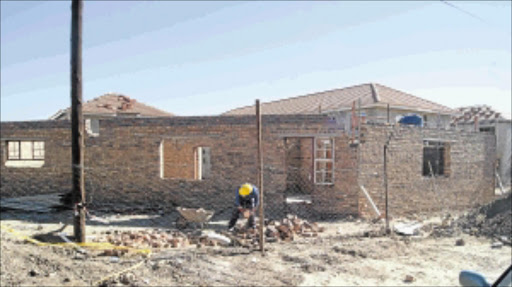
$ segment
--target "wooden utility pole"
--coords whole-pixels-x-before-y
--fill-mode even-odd
[[[71,130],[72,160],[72,194],[74,209],[73,219],[74,225],[74,237],[77,242],[86,242],[85,223],[85,193],[83,168],[84,164],[84,131],[82,109],[82,16],[83,0],[72,0],[71,39]]]
[[[259,235],[260,249],[263,255],[265,255],[264,244],[264,214],[263,203],[264,205],[263,175],[263,171],[262,148],[262,126],[260,106],[260,101],[256,99],[256,107],[257,129],[257,133],[258,141],[257,139],[258,151],[258,185],[260,193],[259,208]]]

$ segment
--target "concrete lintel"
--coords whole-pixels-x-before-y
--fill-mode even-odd
[[[291,137],[289,138],[300,137],[310,138],[321,137],[333,137],[340,136],[340,133],[316,133],[312,134],[279,134],[278,137],[286,138]]]
[[[429,141],[444,142],[449,142],[453,143],[458,141],[456,140],[443,139],[437,138],[423,138],[423,141]]]
[[[2,137],[4,138],[0,138],[0,141],[45,141],[45,139],[44,138],[30,137]]]

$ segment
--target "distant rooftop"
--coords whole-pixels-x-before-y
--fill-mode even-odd
[[[148,117],[165,117],[174,116],[173,114],[166,112],[139,102],[125,95],[116,93],[108,93],[88,101],[82,105],[82,111],[84,115],[109,116],[122,116],[127,117],[131,116]],[[50,119],[70,119],[70,108],[59,110],[57,113],[50,117]]]
[[[450,114],[455,111],[447,107],[424,99],[380,84],[368,83],[349,87],[310,94],[279,100],[261,104],[262,114],[316,114],[324,112],[340,110],[352,107],[353,102],[361,99],[361,107],[384,106],[389,105],[394,108],[405,108],[430,112],[446,114]],[[255,114],[255,106],[247,106],[228,111],[223,115],[236,115]]]

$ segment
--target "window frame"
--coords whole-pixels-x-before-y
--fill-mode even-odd
[[[204,158],[203,156],[207,153],[208,153],[208,157],[211,157],[211,147],[209,146],[204,145],[200,146],[195,146],[193,150],[194,154],[194,180],[201,181],[208,179],[211,177],[211,166],[207,168],[207,167],[204,166]],[[207,169],[208,173],[206,174],[205,175]]]
[[[10,161],[44,161],[45,159],[45,142],[41,140],[8,140],[7,143],[7,160]],[[30,142],[31,144],[30,155],[31,153],[31,158],[22,158],[21,143],[23,142]],[[16,144],[17,148],[17,157],[12,157],[10,145],[12,143]],[[37,149],[38,153],[40,154],[42,150],[42,155],[38,154],[35,158],[36,147],[35,149],[35,143],[42,143],[42,148]]]
[[[202,153],[203,147],[201,146],[195,146],[193,152],[194,150],[194,180],[203,180],[202,171]]]
[[[335,139],[332,137],[315,137],[314,140],[314,161],[313,159],[314,168],[313,172],[314,176],[314,185],[334,185],[335,177],[334,168],[335,170],[335,148],[334,150],[335,143]],[[324,157],[320,158],[318,157],[318,153],[319,149],[317,145],[319,140],[330,140],[330,145],[331,157],[327,159],[327,153],[330,149],[323,149],[324,153]],[[317,168],[317,163],[321,163],[327,163],[325,164],[331,163],[330,173],[331,175],[331,182],[325,181],[326,176],[329,172],[328,168],[319,171]],[[317,173],[323,171],[323,180],[318,179]]]
[[[443,141],[423,140],[422,155],[422,177],[446,177],[450,176],[450,169],[447,162],[447,157],[447,153],[451,153],[451,149],[448,143]],[[426,149],[436,149],[437,151],[436,156],[437,154],[436,162],[431,162],[430,167],[428,167],[428,162],[425,161],[425,153]],[[430,168],[432,168],[432,173],[431,175]]]
[[[95,118],[88,118],[86,119],[85,120],[85,130],[88,136],[92,137],[96,137],[99,136],[99,119]]]

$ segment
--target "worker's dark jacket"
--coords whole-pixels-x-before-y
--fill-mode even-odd
[[[235,204],[237,207],[240,206],[243,208],[254,208],[258,207],[259,203],[259,191],[257,187],[253,185],[253,191],[248,195],[244,197],[240,196],[238,192],[236,193]]]

